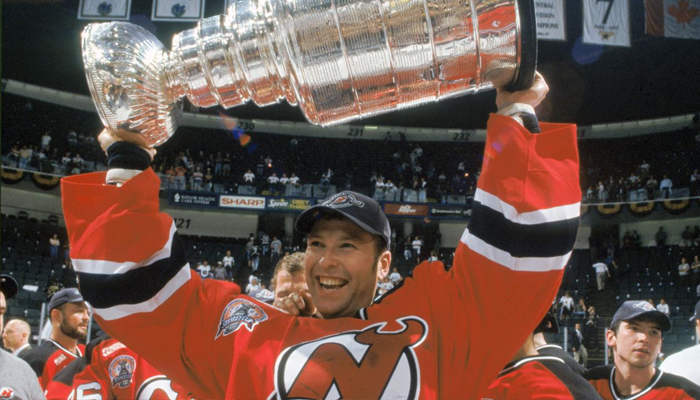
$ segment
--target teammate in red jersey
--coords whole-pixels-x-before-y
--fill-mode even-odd
[[[558,328],[554,314],[550,309],[533,333],[523,344],[518,352],[492,383],[484,395],[483,399],[498,400],[549,399],[571,400],[576,399],[587,400],[602,399],[593,387],[579,374],[569,366],[564,358],[553,355],[541,354],[535,346],[535,335],[543,335],[543,331],[552,332],[558,332]],[[570,359],[568,353],[562,351]]]
[[[101,400],[153,400],[157,399],[186,400],[192,399],[188,392],[171,381],[142,358],[115,339],[106,336],[102,336],[92,341],[88,346],[84,356],[74,361],[56,375],[46,388],[46,396],[48,400],[82,399]]]
[[[51,298],[48,307],[52,324],[51,336],[40,345],[31,350],[25,358],[37,375],[42,389],[46,389],[53,376],[73,361],[84,354],[85,345],[77,343],[81,340],[85,340],[90,316],[88,307],[77,288],[67,288],[59,291]]]
[[[538,323],[560,283],[563,266],[570,255],[578,225],[580,195],[575,126],[542,123],[542,134],[534,135],[532,108],[541,102],[547,87],[540,77],[532,90],[499,94],[502,115],[493,115],[489,122],[485,157],[470,224],[457,247],[453,268],[446,272],[441,262],[420,265],[401,287],[355,317],[326,320],[294,317],[240,294],[240,287],[224,282],[198,279],[187,264],[181,240],[170,217],[158,212],[158,179],[148,167],[151,161],[149,153],[106,132],[100,138],[108,153],[110,172],[70,177],[63,180],[64,213],[73,246],[71,253],[84,296],[95,308],[97,320],[105,330],[151,362],[157,368],[201,398],[478,398]],[[312,272],[319,290],[336,290],[340,301],[328,308],[346,311],[345,288],[360,285],[354,278],[384,265],[376,236],[354,221],[322,219],[313,226],[311,237],[321,230],[329,235],[313,244],[315,268],[333,273]],[[328,206],[372,208],[374,203],[340,196],[329,200]],[[516,118],[533,128],[530,132]]]
[[[667,315],[655,309],[652,305],[645,301],[631,300],[624,303],[617,311],[606,334],[606,339],[614,354],[614,365],[600,366],[587,371],[585,375],[601,396],[607,400],[631,399],[640,400],[665,399],[700,399],[700,388],[685,378],[661,371],[654,366],[661,349],[663,333],[671,330],[671,321]]]

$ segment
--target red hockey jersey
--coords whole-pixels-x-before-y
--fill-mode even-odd
[[[615,366],[611,364],[609,365],[601,366],[591,369],[586,372],[585,376],[601,396],[604,400],[622,400],[626,399],[643,400],[654,400],[658,399],[669,400],[683,400],[700,399],[700,387],[683,377],[664,372],[657,368],[647,387],[635,394],[626,396],[619,393],[614,380]]]
[[[37,375],[41,388],[45,390],[47,386],[54,376],[69,364],[83,355],[85,351],[85,345],[81,344],[77,344],[77,355],[71,352],[53,340],[47,339],[40,345],[32,349],[24,359],[30,365]]]
[[[525,399],[572,400],[593,400],[601,398],[592,386],[580,375],[571,370],[561,358],[549,356],[533,356],[518,360],[507,365],[497,378],[489,387],[483,396],[483,400],[521,400]]]
[[[158,369],[203,399],[330,398],[478,398],[546,313],[557,290],[577,233],[580,204],[579,171],[575,126],[542,123],[543,134],[533,135],[509,117],[491,116],[484,160],[470,222],[457,248],[453,266],[448,272],[439,262],[419,265],[401,286],[355,317],[326,320],[293,317],[241,294],[239,286],[215,280],[202,281],[187,263],[181,240],[170,217],[158,211],[159,178],[148,169],[119,187],[105,185],[103,172],[62,179],[64,213],[72,246],[71,252],[83,296],[94,306],[99,326],[152,363]]]
[[[187,400],[191,399],[187,391],[172,382],[138,355],[115,339],[104,336],[94,340],[88,345],[85,356],[74,361],[55,376],[46,389],[46,400],[86,399],[97,400],[130,400],[134,399],[145,400],[167,399],[174,400]]]

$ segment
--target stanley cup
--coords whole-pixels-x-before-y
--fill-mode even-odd
[[[90,91],[104,125],[113,131],[124,130],[140,134],[151,147],[162,144],[175,132],[182,109],[182,96],[198,107],[222,106],[228,108],[252,101],[261,107],[284,100],[301,107],[308,121],[325,127],[496,87],[527,88],[532,84],[536,62],[535,18],[533,0],[244,0],[233,3],[225,14],[201,20],[195,28],[174,35],[171,51],[167,51],[154,35],[139,26],[122,22],[89,24],[82,33],[82,52]]]

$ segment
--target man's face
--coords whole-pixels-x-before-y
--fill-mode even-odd
[[[4,315],[7,309],[7,307],[4,292],[3,294],[0,290],[0,330],[2,330],[4,326],[3,321],[4,323]]]
[[[22,331],[19,328],[15,321],[10,321],[3,331],[2,334],[3,344],[5,348],[10,349],[14,351],[25,343],[26,341]]]
[[[320,219],[314,226],[308,238],[305,262],[306,281],[318,312],[326,318],[334,318],[353,315],[362,308],[369,306],[374,298],[378,276],[386,276],[391,260],[391,254],[387,251],[376,257],[376,246],[374,236],[347,219]]]
[[[285,297],[293,293],[298,292],[303,289],[308,290],[304,273],[302,272],[291,274],[288,271],[282,270],[277,274],[275,288],[275,299]]]
[[[662,341],[662,332],[658,324],[650,321],[638,320],[633,319],[629,321],[622,321],[616,335],[610,329],[606,333],[608,345],[615,351],[615,363],[618,367],[622,364],[627,364],[630,368],[642,369],[652,366],[660,352]]]
[[[61,315],[60,324],[60,328],[63,334],[74,339],[83,340],[87,337],[87,331],[88,323],[90,318],[89,314],[89,310],[85,302],[81,302],[77,303],[67,303],[63,305],[61,310],[58,310]]]
[[[575,325],[575,330],[579,330],[581,329],[581,325],[578,323],[576,324]]]

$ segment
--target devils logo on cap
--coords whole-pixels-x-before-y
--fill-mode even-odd
[[[352,206],[364,207],[364,202],[357,200],[353,194],[345,193],[339,193],[322,203],[322,206],[325,206],[333,208],[343,208],[347,207]]]

